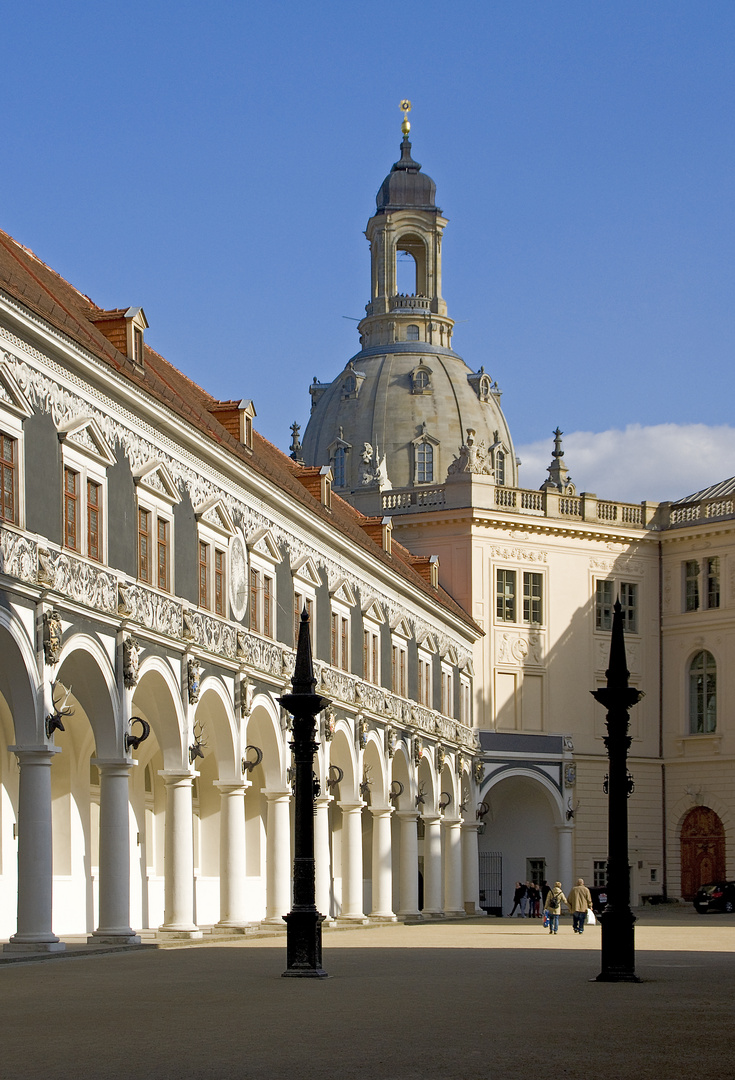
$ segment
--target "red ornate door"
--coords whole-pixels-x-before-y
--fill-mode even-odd
[[[725,878],[725,833],[723,825],[717,814],[708,807],[695,807],[686,816],[681,829],[681,892],[684,899],[692,900],[700,885]]]

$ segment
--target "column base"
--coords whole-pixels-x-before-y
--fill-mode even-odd
[[[279,925],[285,929],[286,923],[283,916],[267,916],[262,922],[263,925],[274,926],[279,926]]]
[[[369,916],[369,922],[391,923],[395,923],[398,921],[398,917],[392,913],[375,913],[371,912]]]
[[[413,922],[418,921],[423,921],[424,917],[423,913],[417,909],[416,911],[400,912],[397,915],[397,921],[404,922],[409,920]]]
[[[41,941],[33,940],[25,941],[12,938],[9,942],[3,945],[3,952],[14,954],[31,953],[53,953],[65,951],[66,947],[65,943],[57,939],[52,941]]]
[[[421,914],[425,920],[442,920],[446,918],[447,913],[440,910],[430,910],[424,909]]]
[[[336,924],[341,925],[368,925],[370,921],[364,914],[358,914],[352,915],[349,914],[345,915],[339,915],[335,920]]]
[[[450,918],[454,919],[467,917],[467,914],[464,908],[460,909],[448,910],[442,913],[444,918]]]
[[[203,938],[203,931],[197,928],[189,929],[181,929],[174,927],[170,928],[162,926],[157,929],[156,935],[157,939],[162,941],[181,940],[199,940]]]
[[[108,931],[99,929],[87,937],[87,944],[105,944],[134,945],[141,944],[141,937],[131,929],[120,931]]]
[[[472,917],[486,916],[487,912],[483,909],[475,906],[474,902],[465,902],[465,915]]]
[[[239,921],[235,922],[219,921],[212,929],[212,933],[223,932],[238,934],[252,934],[258,925],[256,922],[249,922]]]

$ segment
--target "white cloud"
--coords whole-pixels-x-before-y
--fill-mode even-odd
[[[735,428],[726,425],[682,424],[671,423],[651,426],[630,425],[624,430],[613,429],[601,432],[570,432],[563,435],[564,459],[577,490],[594,492],[602,498],[635,502],[646,499],[653,501],[676,500],[735,475]],[[523,487],[536,488],[548,477],[546,470],[552,460],[553,440],[549,439],[515,447],[521,461],[520,482]]]

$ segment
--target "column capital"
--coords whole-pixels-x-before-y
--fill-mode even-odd
[[[222,794],[245,794],[248,788],[252,786],[251,781],[214,781],[213,786],[219,789]]]
[[[183,787],[188,786],[192,786],[193,782],[200,774],[196,772],[181,772],[174,770],[159,770],[158,775],[162,777],[164,784],[168,787],[179,786]]]
[[[397,810],[396,813],[397,818],[406,821],[412,820],[417,821],[419,816],[418,811],[414,810]]]
[[[428,825],[443,821],[442,815],[438,814],[422,814],[421,817],[425,824]]]
[[[315,805],[320,808],[323,807],[328,808],[329,804],[334,801],[334,796],[330,795],[324,795],[322,794],[315,799]]]
[[[337,804],[344,813],[353,813],[360,810],[368,804],[360,800],[359,802],[339,802]]]
[[[387,806],[380,806],[374,807],[370,806],[369,808],[373,817],[389,817],[395,812],[393,807]]]
[[[574,824],[562,824],[554,826],[559,834],[571,834],[574,828]]]
[[[475,832],[477,833],[483,823],[478,820],[473,821],[471,820],[462,819],[461,822],[462,831],[468,833]]]
[[[50,764],[54,755],[62,752],[62,748],[54,745],[41,744],[39,745],[12,745],[8,746],[8,750],[16,755],[20,762],[30,764]]]
[[[267,790],[263,791],[269,803],[270,802],[284,802],[289,801],[292,797],[292,793],[289,788],[288,790]]]
[[[89,761],[99,769],[100,773],[108,776],[117,775],[129,775],[131,769],[138,766],[137,760],[129,759],[102,759],[94,757]]]

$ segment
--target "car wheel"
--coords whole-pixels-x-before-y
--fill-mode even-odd
[[[724,909],[726,913],[732,913],[734,909],[734,906],[732,901],[729,900],[725,902]]]
[[[703,907],[698,905],[695,905],[696,910],[698,913],[703,915],[707,913],[707,907]]]

